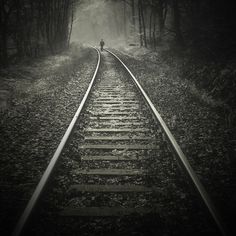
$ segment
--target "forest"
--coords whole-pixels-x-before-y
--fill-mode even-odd
[[[130,5],[132,9],[131,18],[132,26],[138,25],[138,34],[140,38],[139,42],[141,46],[150,47],[154,48],[164,40],[172,39],[177,46],[184,48],[196,48],[210,54],[216,54],[218,49],[226,56],[231,56],[235,55],[234,47],[235,45],[235,35],[234,31],[236,24],[234,14],[234,8],[232,4],[228,2],[227,4],[223,1],[201,0],[197,1],[187,0],[151,0],[147,1],[139,0],[138,1],[132,0],[131,2],[124,1],[124,4]],[[138,22],[136,24],[136,18]]]
[[[141,46],[155,48],[163,42],[171,42],[182,49],[197,49],[205,55],[214,56],[219,54],[226,58],[232,58],[235,54],[235,33],[234,31],[236,23],[234,13],[234,4],[227,2],[227,5],[224,1],[202,0],[197,1],[187,0],[105,0],[100,2],[111,7],[106,9],[98,16],[105,15],[109,15],[110,22],[114,21],[117,36],[125,38],[126,43],[133,44],[137,43]],[[0,15],[0,53],[0,60],[2,65],[6,65],[15,57],[37,57],[47,50],[51,53],[55,53],[68,47],[70,40],[73,24],[75,14],[79,15],[81,6],[90,4],[95,1],[61,0],[40,1],[34,0],[1,0]],[[96,25],[97,29],[102,26]],[[98,15],[93,18],[97,19]],[[105,23],[109,24],[109,20]]]
[[[154,51],[164,51],[161,58],[170,61],[178,61],[181,56],[182,69],[182,74],[188,77],[194,77],[200,86],[208,89],[210,95],[218,95],[232,105],[236,102],[233,93],[228,93],[228,89],[235,87],[235,71],[232,64],[236,54],[236,36],[235,31],[236,27],[234,3],[227,2],[220,0],[128,0],[102,0],[98,1],[90,0],[44,0],[40,1],[34,0],[1,0],[0,13],[0,64],[2,68],[19,61],[23,58],[35,58],[50,54],[56,54],[68,49],[71,41],[76,41],[80,43],[94,43],[98,45],[99,39],[104,38],[110,47],[115,47],[121,44],[129,46],[139,46]],[[197,67],[199,61],[206,65],[195,68],[199,73],[190,74],[192,70],[187,68]],[[205,77],[211,72],[213,77],[206,79]],[[218,69],[217,73],[213,72]]]
[[[1,37],[0,46],[0,60],[2,65],[6,65],[11,62],[11,57],[38,57],[45,51],[49,51],[52,53],[58,52],[58,50],[65,49],[69,45],[72,24],[73,20],[73,11],[75,8],[75,2],[71,0],[51,0],[49,1],[45,0],[41,1],[33,0],[1,0],[0,13],[0,33]]]

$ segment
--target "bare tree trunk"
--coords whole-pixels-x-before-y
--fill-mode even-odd
[[[140,41],[140,45],[142,48],[143,44],[143,36],[142,27],[142,23],[141,10],[140,1],[138,2],[138,6],[139,20],[139,29]]]
[[[152,32],[153,38],[153,47],[156,48],[156,12],[154,12],[154,16],[153,19],[154,17],[153,22],[153,34]]]
[[[74,5],[72,1],[70,8],[71,6],[71,14],[70,25],[69,32],[68,36],[67,47],[69,47],[71,37],[73,24],[74,20]]]
[[[4,48],[3,43],[3,33],[4,35],[3,28],[4,28],[2,18],[3,18],[2,13],[3,15],[2,10],[2,1],[0,4],[0,62],[2,65],[4,61],[4,57],[3,48]]]
[[[149,22],[149,38],[150,46],[154,45],[153,44],[152,33],[152,28],[153,14],[153,9],[151,9],[150,17]]]
[[[114,14],[114,19],[113,17],[116,27],[116,33],[118,38],[120,35],[122,35],[123,31],[122,23],[120,23],[120,10],[116,8],[118,7],[114,4],[113,8]]]
[[[1,27],[1,36],[0,47],[1,51],[0,56],[1,56],[0,61],[3,66],[7,66],[8,64],[8,59],[7,44],[7,35],[6,26],[3,24],[0,25]]]
[[[159,38],[160,42],[162,40],[162,36],[164,27],[165,17],[166,14],[164,12],[164,4],[163,0],[159,0],[158,3],[157,11],[158,15],[159,29]]]
[[[3,8],[4,7],[3,2],[1,2],[0,13],[0,61],[3,66],[6,66],[8,63],[7,43],[7,27],[4,15]]]
[[[199,41],[200,29],[199,27],[200,21],[199,15],[200,11],[200,5],[199,1],[195,1],[191,6],[192,7],[191,12],[192,17],[191,15],[192,23],[192,36],[194,45],[197,45]]]
[[[132,15],[132,33],[134,36],[135,32],[136,25],[135,14],[135,1],[133,0],[131,0]]]
[[[180,16],[181,18],[179,8],[179,0],[173,0],[173,5],[174,21],[174,28],[176,36],[176,41],[179,46],[184,46],[184,40],[181,29]]]
[[[5,8],[5,3],[4,1],[0,1],[0,39],[0,61],[3,66],[7,66],[8,64],[8,42],[7,44],[8,38],[8,24],[10,15],[13,9],[13,6],[9,7],[11,8],[7,10]]]
[[[123,1],[123,6],[124,16],[123,17],[124,21],[123,25],[124,23],[124,35],[126,41],[127,39],[127,28],[126,13],[126,3],[127,2]]]
[[[140,1],[140,11],[142,23],[143,29],[143,34],[144,46],[147,47],[147,43],[146,32],[146,28],[144,16],[143,1],[142,0],[138,0]]]

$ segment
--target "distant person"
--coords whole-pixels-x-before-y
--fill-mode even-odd
[[[105,43],[102,38],[100,42],[101,51],[103,51],[103,46],[104,48]]]

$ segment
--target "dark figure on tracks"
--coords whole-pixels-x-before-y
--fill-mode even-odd
[[[100,42],[101,51],[103,51],[103,46],[104,48],[105,43],[102,38]]]

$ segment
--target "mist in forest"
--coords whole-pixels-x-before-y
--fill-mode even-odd
[[[36,1],[24,0],[20,1],[10,0],[1,1],[0,14],[0,67],[6,67],[26,57],[32,58],[36,58],[50,54],[54,55],[68,49],[71,42],[90,44],[98,46],[100,40],[103,38],[107,46],[114,47],[127,45],[130,46],[138,46],[154,50],[176,50],[180,53],[185,52],[189,52],[193,55],[203,55],[211,58],[218,58],[226,60],[235,58],[236,26],[234,5],[223,1],[201,0],[196,1],[182,0],[155,0],[151,1],[139,0],[68,0]]]
[[[84,0],[77,8],[75,13],[71,39],[71,42],[77,42],[87,44],[98,45],[100,40],[104,39],[105,43],[110,46],[114,45],[123,44],[125,40],[124,33],[124,10],[122,1],[112,2],[107,1],[103,0],[92,0],[86,1]]]

